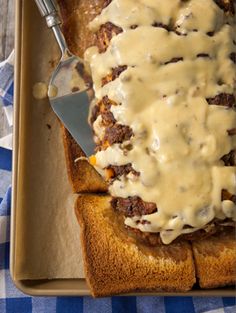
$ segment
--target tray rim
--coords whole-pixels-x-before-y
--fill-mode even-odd
[[[22,289],[18,287],[18,282],[14,278],[15,252],[15,232],[16,218],[17,188],[17,182],[18,154],[19,142],[18,138],[19,120],[19,106],[15,103],[19,99],[20,89],[20,76],[21,44],[20,45],[21,38],[21,34],[22,26],[21,22],[22,18],[22,0],[15,0],[15,39],[14,43],[15,47],[14,80],[14,102],[13,111],[14,109],[13,118],[13,141],[12,164],[12,185],[11,208],[10,231],[10,274],[13,282],[17,288],[24,292]]]
[[[33,296],[82,296],[91,295],[91,294],[87,285],[85,279],[63,279],[41,280],[18,280],[14,278],[14,270],[16,262],[17,262],[15,252],[16,220],[16,211],[18,200],[17,196],[18,178],[18,170],[20,165],[19,160],[19,151],[20,147],[19,136],[19,130],[20,122],[22,117],[20,113],[21,91],[22,63],[22,37],[23,21],[22,17],[24,8],[23,5],[24,0],[15,0],[15,64],[14,83],[15,81],[14,90],[14,116],[13,139],[13,150],[12,173],[12,201],[11,222],[10,245],[10,274],[13,282],[18,289],[24,293]],[[235,289],[231,288],[203,290],[193,290],[185,293],[155,292],[149,292],[145,293],[141,292],[129,294],[125,294],[125,296],[135,295],[136,296],[146,295],[159,296],[203,296],[208,297],[212,296],[235,297]],[[65,288],[59,287],[65,282],[73,287],[71,288]],[[74,288],[75,283],[79,283],[83,286],[80,288]]]

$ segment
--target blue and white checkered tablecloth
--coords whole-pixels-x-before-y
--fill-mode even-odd
[[[228,298],[214,297],[210,298],[198,297],[156,297],[152,296],[138,297],[115,297],[96,299],[89,297],[30,297],[20,292],[13,284],[9,272],[9,239],[10,223],[11,201],[11,162],[12,154],[10,149],[11,145],[11,136],[10,134],[4,138],[0,138],[0,313],[81,313],[137,313],[200,313],[204,312],[213,313],[236,313],[235,298]],[[12,121],[13,77],[13,53],[6,62],[0,64],[0,96],[10,125]]]

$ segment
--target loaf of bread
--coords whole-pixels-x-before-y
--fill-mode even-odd
[[[76,205],[76,213],[82,230],[81,239],[84,255],[85,273],[93,295],[101,296],[137,290],[187,291],[191,289],[197,280],[201,288],[212,288],[234,284],[236,277],[236,257],[235,224],[236,216],[235,151],[236,147],[235,80],[236,67],[235,2],[226,0],[153,1],[149,0],[88,0],[59,1],[63,23],[64,34],[72,52],[86,59],[90,63],[96,99],[91,109],[90,123],[93,128],[96,145],[96,154],[87,161],[80,157],[84,155],[67,130],[63,128],[63,133],[68,172],[74,191],[87,194],[79,196]],[[99,196],[98,193],[108,191],[112,196]],[[202,16],[203,8],[206,16]]]

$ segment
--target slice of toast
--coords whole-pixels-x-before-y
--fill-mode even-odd
[[[231,285],[235,284],[236,278],[236,246],[235,229],[227,230],[221,233],[199,241],[194,241],[192,244],[196,268],[196,275],[199,280],[199,284],[201,288],[213,288],[223,286]]]
[[[102,9],[102,4],[107,0],[93,1],[59,0],[58,2],[63,22],[62,28],[68,45],[70,50],[75,54],[82,57],[85,50],[90,46],[95,45],[96,36],[88,29],[88,24]],[[107,191],[107,186],[105,182],[102,178],[89,163],[85,160],[78,158],[84,155],[79,145],[75,141],[67,130],[66,130],[62,124],[62,131],[68,176],[74,192],[103,192]]]
[[[190,290],[195,282],[195,273],[192,252],[190,244],[186,242],[153,248],[145,246],[128,237],[122,222],[117,219],[117,215],[110,209],[110,196],[87,195],[80,195],[77,200],[75,211],[81,227],[81,240],[84,260],[85,274],[93,296],[103,296],[139,290],[180,291],[186,291]]]
[[[86,159],[78,159],[81,157],[85,156],[83,152],[79,146],[75,141],[68,131],[67,131],[62,124],[62,130],[64,147],[67,166],[68,177],[71,183],[74,192],[107,192],[107,186],[104,180],[93,167],[89,163]]]

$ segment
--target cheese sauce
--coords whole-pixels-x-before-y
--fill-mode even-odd
[[[226,167],[220,158],[236,148],[236,136],[229,136],[227,131],[236,127],[236,111],[217,105],[209,105],[206,99],[212,98],[221,93],[235,94],[236,68],[229,56],[232,52],[236,52],[235,23],[232,17],[226,16],[213,0],[193,0],[189,1],[171,0],[113,0],[90,24],[91,29],[95,31],[108,21],[122,28],[123,32],[112,38],[106,52],[100,54],[95,46],[86,51],[85,58],[89,61],[93,78],[96,98],[100,99],[105,96],[119,104],[110,108],[118,123],[130,126],[134,134],[129,141],[119,144],[115,144],[96,154],[97,165],[100,169],[112,165],[122,165],[130,163],[141,176],[127,175],[115,180],[110,187],[111,196],[118,197],[138,196],[145,201],[156,203],[158,211],[149,215],[126,218],[125,225],[149,232],[159,232],[163,242],[167,244],[181,234],[191,232],[201,228],[215,218],[223,219],[227,217],[235,219],[235,205],[229,200],[221,201],[222,188],[236,194],[236,167]],[[102,78],[109,74],[112,69],[122,65],[127,65],[127,69],[121,73],[119,77],[102,87]],[[95,123],[95,131],[100,138],[104,131],[100,129],[101,117]],[[177,31],[168,31],[162,27],[152,27],[156,23],[166,25]],[[214,31],[214,37],[206,34]],[[129,144],[133,149],[124,149]],[[173,62],[173,58],[178,58],[177,62]]]

